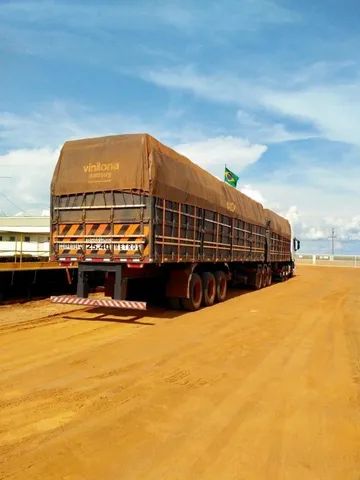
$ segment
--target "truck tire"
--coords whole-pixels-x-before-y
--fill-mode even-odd
[[[254,286],[256,290],[258,290],[262,288],[263,284],[263,278],[264,272],[262,266],[258,265],[257,270],[255,276],[255,281]]]
[[[268,268],[267,286],[268,285],[269,287],[272,283],[272,269],[270,265]]]
[[[262,288],[264,288],[268,286],[268,268],[265,264],[262,269]]]
[[[225,272],[221,271],[216,271],[215,274],[216,290],[215,301],[218,302],[222,302],[226,299],[227,293],[227,280]]]
[[[216,296],[216,282],[214,274],[210,272],[205,272],[202,274],[203,296],[203,305],[206,306],[210,306],[214,304]]]
[[[195,311],[199,309],[201,305],[202,301],[203,294],[203,290],[201,278],[198,274],[192,273],[190,281],[190,285],[189,289],[190,297],[188,298],[182,298],[181,302],[184,309],[190,311]]]

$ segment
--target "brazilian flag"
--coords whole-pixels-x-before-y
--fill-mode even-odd
[[[226,183],[236,188],[239,177],[231,171],[225,166],[224,180],[225,182]]]

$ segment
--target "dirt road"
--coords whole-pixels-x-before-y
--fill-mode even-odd
[[[87,310],[42,301],[0,308],[0,479],[125,480],[250,479],[325,479],[358,480],[360,476],[360,426],[359,403],[360,355],[360,269],[343,268],[299,267],[296,279],[255,292],[234,292],[233,297],[224,303],[195,313],[182,313],[159,309],[138,317],[128,313],[124,316],[95,309]]]

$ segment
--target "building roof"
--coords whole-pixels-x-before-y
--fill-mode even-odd
[[[50,218],[47,216],[35,217],[16,216],[12,217],[0,217],[0,232],[28,233],[43,233],[45,234],[50,232]]]

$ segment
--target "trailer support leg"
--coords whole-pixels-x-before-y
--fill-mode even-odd
[[[89,279],[88,277],[90,272],[104,272],[104,274],[111,274],[109,285],[108,295],[117,300],[125,300],[127,293],[127,278],[124,278],[123,273],[123,265],[92,265],[79,263],[78,270],[77,297],[84,298],[88,298],[89,292]]]
[[[123,266],[119,265],[116,269],[115,271],[115,275],[114,290],[113,298],[117,300],[123,300],[126,298],[127,286],[127,279],[123,278],[122,271]]]
[[[88,298],[89,289],[88,282],[88,272],[82,267],[81,263],[78,267],[78,273],[77,292],[77,296],[81,298]]]

